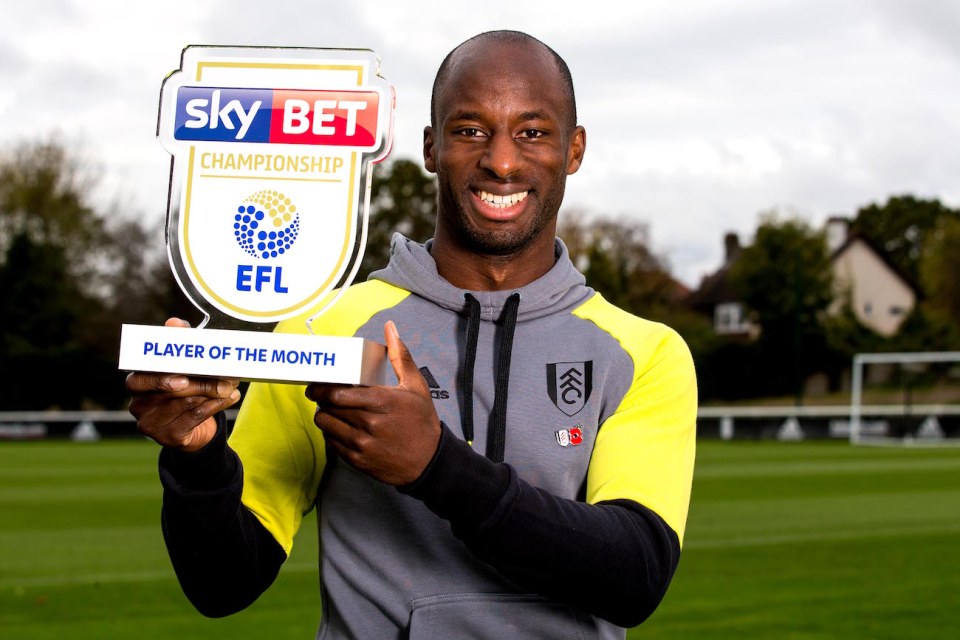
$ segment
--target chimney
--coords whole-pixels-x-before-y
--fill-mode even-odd
[[[724,244],[725,254],[724,263],[727,265],[732,264],[739,256],[741,249],[739,239],[737,234],[733,232],[727,232],[724,237]]]
[[[848,238],[850,219],[840,216],[831,216],[826,223],[825,231],[828,253],[832,254],[844,244]]]

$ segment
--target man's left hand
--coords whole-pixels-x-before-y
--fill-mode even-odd
[[[401,340],[395,324],[391,321],[384,326],[387,354],[399,382],[393,387],[380,386],[366,387],[314,382],[306,387],[306,396],[318,404],[314,421],[334,450],[351,466],[383,482],[394,485],[408,484],[419,478],[436,452],[441,432],[440,423],[427,384],[408,350]]]

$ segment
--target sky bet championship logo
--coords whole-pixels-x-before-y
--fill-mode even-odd
[[[157,136],[173,157],[167,231],[171,262],[182,289],[212,319],[227,317],[253,323],[271,323],[315,309],[335,288],[349,285],[361,257],[365,237],[368,171],[389,152],[394,90],[378,74],[378,61],[372,52],[360,50],[188,47],[184,51],[180,70],[164,79]]]

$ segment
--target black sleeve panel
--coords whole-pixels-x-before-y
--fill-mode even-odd
[[[242,487],[242,466],[238,456],[226,444],[226,422],[220,413],[217,436],[200,451],[190,454],[164,448],[159,455],[159,472],[163,487],[162,530],[172,564],[184,593],[197,610],[208,617],[222,617],[246,608],[274,581],[286,557],[281,546],[253,515],[240,502]]]
[[[637,625],[647,618],[661,602],[678,564],[680,555],[678,535],[654,512],[631,500],[608,501],[593,505],[558,497],[521,480],[511,466],[494,462],[473,451],[468,445],[451,434],[444,424],[438,451],[420,479],[400,490],[423,501],[429,509],[450,522],[454,533],[471,551],[517,585],[628,628]]]

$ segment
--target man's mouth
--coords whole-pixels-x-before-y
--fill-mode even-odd
[[[500,208],[505,208],[516,204],[524,200],[530,192],[524,191],[506,195],[497,195],[489,193],[485,191],[474,191],[478,198],[485,203]]]

